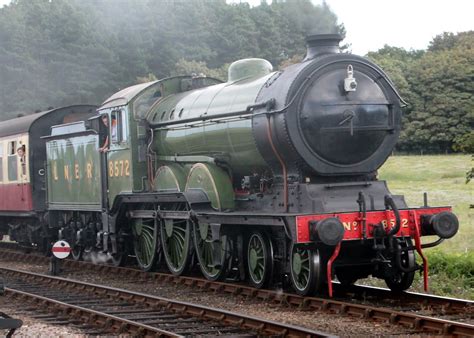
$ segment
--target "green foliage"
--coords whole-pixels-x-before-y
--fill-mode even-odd
[[[304,35],[311,33],[344,32],[344,27],[337,25],[337,18],[325,4],[313,5],[310,0],[296,0],[251,7],[247,4],[226,4],[225,0],[162,1],[108,0],[14,0],[11,4],[0,9],[0,105],[2,109],[2,119],[48,107],[79,103],[100,103],[108,96],[120,89],[138,82],[170,76],[181,71],[203,73],[225,80],[227,64],[241,58],[252,57],[262,57],[277,65],[290,56],[304,52]]]
[[[229,64],[225,64],[218,68],[212,69],[208,68],[206,63],[192,60],[193,61],[188,61],[184,59],[180,59],[175,66],[175,71],[174,71],[176,75],[190,75],[194,74],[199,75],[203,75],[219,79],[223,81],[227,81],[227,73]]]
[[[281,70],[282,70],[291,65],[294,64],[301,62],[304,58],[304,55],[302,54],[296,54],[290,58],[286,59],[279,64],[278,69]]]
[[[460,292],[469,292],[464,297],[474,298],[474,252],[458,253],[447,253],[437,250],[427,251],[427,256],[429,264],[429,269],[432,283],[430,288],[438,294],[445,294],[454,296]]]
[[[466,184],[468,184],[474,177],[474,165],[473,167],[469,169],[466,173]],[[471,162],[474,162],[474,155],[472,155],[471,158]],[[474,209],[474,204],[471,204],[470,207],[472,209]]]
[[[48,107],[83,102],[98,102],[106,96],[114,86],[115,81],[115,60],[107,39],[102,33],[100,22],[95,16],[70,1],[17,0],[9,6],[0,9],[0,76],[2,80],[0,86],[0,104],[5,112],[30,112]]]
[[[460,152],[467,153],[474,153],[474,131],[471,131],[467,133],[459,136],[454,139],[453,149]]]
[[[458,253],[445,253],[438,250],[433,250],[428,253],[428,257],[430,265],[430,271],[435,274],[442,272],[446,272],[450,277],[454,278],[458,278],[461,276],[465,276],[469,281],[471,288],[474,288],[474,252]]]
[[[470,182],[474,177],[474,167],[472,168],[466,172],[466,184]],[[470,208],[474,208],[474,204],[471,204]]]
[[[149,73],[145,76],[140,76],[136,78],[136,82],[137,84],[150,82],[158,80],[154,74],[150,73]]]
[[[398,48],[386,46],[377,52],[367,55],[380,65],[391,77],[408,103],[403,120],[404,126],[397,148],[403,151],[448,152],[452,150],[470,152],[470,137],[474,124],[474,102],[472,94],[474,90],[474,30],[457,34],[445,33],[434,38],[427,52],[417,51],[408,51]]]

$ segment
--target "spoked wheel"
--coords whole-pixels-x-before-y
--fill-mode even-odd
[[[388,273],[388,274],[385,278],[386,285],[393,291],[398,292],[406,290],[412,285],[415,275],[415,271],[410,272],[406,272],[399,270],[394,263],[391,270]],[[414,250],[410,250],[401,252],[401,265],[406,268],[413,268],[416,263],[415,258],[415,254]],[[410,246],[412,243],[410,238],[398,244],[403,248]]]
[[[186,272],[190,264],[191,250],[191,225],[189,220],[175,219],[165,219],[161,221],[161,240],[165,262],[170,272],[176,275],[180,275]],[[172,205],[171,210],[182,211],[186,210],[186,205],[182,204]]]
[[[84,249],[84,247],[80,245],[74,245],[74,246],[71,251],[71,255],[74,260],[77,261],[81,260],[83,255]]]
[[[229,258],[227,253],[228,245],[228,241],[227,236],[221,236],[219,241],[213,242],[212,239],[212,231],[209,223],[194,223],[193,225],[194,243],[196,254],[202,274],[209,280],[217,280],[223,278],[225,274],[227,266],[226,266]],[[213,251],[218,249],[219,255],[218,263],[214,262]]]
[[[267,235],[261,232],[257,231],[251,234],[247,248],[247,257],[249,277],[249,281],[252,286],[259,288],[266,286],[271,279],[273,268],[273,249],[272,244]]]
[[[159,245],[158,226],[155,220],[145,219],[135,219],[132,224],[133,243],[136,259],[140,267],[144,271],[150,271],[154,266],[159,255]],[[121,256],[116,258],[123,258],[123,253]]]
[[[291,250],[290,262],[291,268],[291,278],[292,284],[297,294],[305,296],[312,294],[320,290],[324,276],[321,257],[318,249],[313,249],[297,244],[293,244]]]

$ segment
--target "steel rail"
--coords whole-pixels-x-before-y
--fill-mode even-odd
[[[312,297],[303,297],[295,294],[278,292],[273,290],[257,289],[241,284],[211,281],[201,278],[182,276],[175,276],[171,274],[152,272],[144,272],[138,269],[100,264],[94,264],[82,261],[65,260],[62,266],[69,268],[90,269],[88,270],[104,273],[122,274],[129,277],[135,277],[144,280],[153,280],[199,288],[211,291],[228,293],[241,296],[260,299],[266,301],[342,315],[347,315],[370,320],[383,321],[395,325],[400,325],[422,331],[431,332],[439,334],[468,335],[474,336],[474,326],[466,323],[426,316],[411,312],[403,312],[387,308],[332,299]],[[442,312],[469,313],[474,311],[474,301],[437,296],[418,293],[404,292],[395,294],[386,289],[356,285],[343,292],[354,292],[360,294],[374,295],[386,299],[398,299],[402,297],[414,303],[442,307]],[[7,252],[0,250],[0,256],[5,255],[19,259],[24,255],[11,251]],[[35,255],[35,260],[47,263],[48,258]]]
[[[228,292],[235,294],[241,294],[245,296],[251,296],[263,299],[272,299],[277,296],[284,296],[288,293],[278,293],[272,290],[264,289],[258,289],[245,285],[233,283],[219,282],[213,282],[199,277],[179,276],[175,276],[167,273],[153,272],[144,272],[136,268],[124,267],[119,267],[103,264],[94,264],[90,262],[69,260],[64,260],[63,266],[69,268],[87,269],[99,272],[101,271],[126,275],[144,279],[155,279],[159,281],[164,281],[210,289],[210,290]],[[445,312],[452,312],[469,311],[474,312],[474,301],[470,300],[447,297],[408,291],[395,293],[388,289],[384,288],[361,285],[356,285],[344,287],[337,283],[333,283],[338,296],[343,297],[348,294],[352,296],[361,297],[369,296],[376,297],[386,300],[398,300],[402,299],[428,307],[442,307]],[[49,264],[49,258],[39,255],[27,255],[11,250],[4,250],[0,249],[0,256],[11,259],[22,260],[26,259],[32,263]],[[304,297],[296,296],[301,298],[301,305],[308,297]]]
[[[7,293],[11,292],[26,297],[33,298],[42,303],[47,303],[68,311],[73,311],[76,316],[86,315],[95,318],[101,318],[100,324],[106,324],[117,332],[122,332],[126,329],[145,336],[152,335],[175,337],[183,335],[170,330],[166,330],[115,315],[107,311],[100,311],[83,307],[81,303],[87,303],[87,293],[100,296],[111,301],[127,302],[147,310],[165,310],[189,318],[194,318],[205,323],[217,323],[231,329],[233,334],[238,330],[242,333],[269,336],[302,337],[327,337],[332,335],[327,333],[294,326],[223,310],[165,298],[127,290],[73,280],[6,268],[0,268],[0,272],[7,276],[20,279],[25,282],[25,286],[15,286],[15,282],[6,288]],[[53,286],[55,290],[71,292],[79,290],[85,300],[78,304],[70,304],[66,301],[61,301],[45,295],[31,292],[31,285],[36,286],[39,282],[43,294],[48,286]],[[196,327],[186,331],[186,335],[206,334],[207,328]],[[129,309],[118,312],[130,313]],[[90,301],[95,304],[96,300]],[[183,327],[180,332],[187,328]],[[220,330],[225,333],[226,329]]]
[[[382,299],[405,300],[412,302],[416,302],[425,307],[430,307],[437,306],[441,308],[446,312],[459,312],[469,310],[474,316],[474,301],[466,299],[456,298],[416,292],[411,291],[407,291],[396,293],[387,288],[378,287],[356,284],[348,287],[344,287],[339,284],[337,284],[338,291],[346,294],[351,293],[355,295],[368,295],[377,297]]]
[[[129,320],[97,311],[59,301],[31,293],[9,288],[5,288],[6,292],[24,300],[32,299],[43,307],[52,307],[70,312],[74,317],[86,319],[88,323],[112,329],[117,328],[116,332],[120,333],[124,333],[125,331],[146,336],[152,335],[162,337],[182,337],[164,330],[160,330],[154,327]]]

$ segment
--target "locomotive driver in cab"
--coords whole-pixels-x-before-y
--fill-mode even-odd
[[[103,126],[100,133],[100,138],[99,138],[101,146],[98,150],[100,152],[107,152],[109,147],[109,122],[108,115],[104,113],[101,117],[101,120],[103,124]]]
[[[109,119],[107,114],[103,114],[101,117],[102,122],[104,127],[103,127],[101,132],[100,133],[100,143],[102,146],[98,149],[99,151],[104,153],[108,151],[110,145],[109,120]],[[112,140],[116,139],[117,133],[117,120],[115,116],[112,116]]]

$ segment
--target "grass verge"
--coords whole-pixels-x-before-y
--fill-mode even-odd
[[[432,155],[428,156],[391,156],[379,171],[379,179],[387,181],[388,186],[393,194],[404,195],[407,203],[412,208],[423,204],[423,193],[428,192],[428,205],[433,206],[444,206],[451,205],[460,222],[460,226],[458,234],[434,249],[424,250],[428,258],[430,276],[429,281],[430,293],[459,298],[474,299],[474,242],[472,238],[474,233],[474,209],[469,208],[474,202],[474,180],[466,185],[466,173],[473,165],[470,155]],[[423,292],[423,277],[417,273],[411,291]],[[383,281],[368,278],[360,282],[371,285],[385,286]],[[431,242],[430,238],[424,242]]]
[[[433,206],[444,206],[451,205],[460,222],[459,233],[453,238],[445,241],[439,247],[443,252],[452,253],[464,253],[474,250],[474,241],[472,237],[474,233],[474,209],[469,208],[470,204],[474,204],[474,180],[466,185],[465,172],[472,166],[471,155],[435,155],[431,156],[391,156],[379,171],[379,179],[386,180],[389,188],[393,194],[404,195],[409,207],[415,207],[423,204],[423,193],[428,192],[428,205]]]

